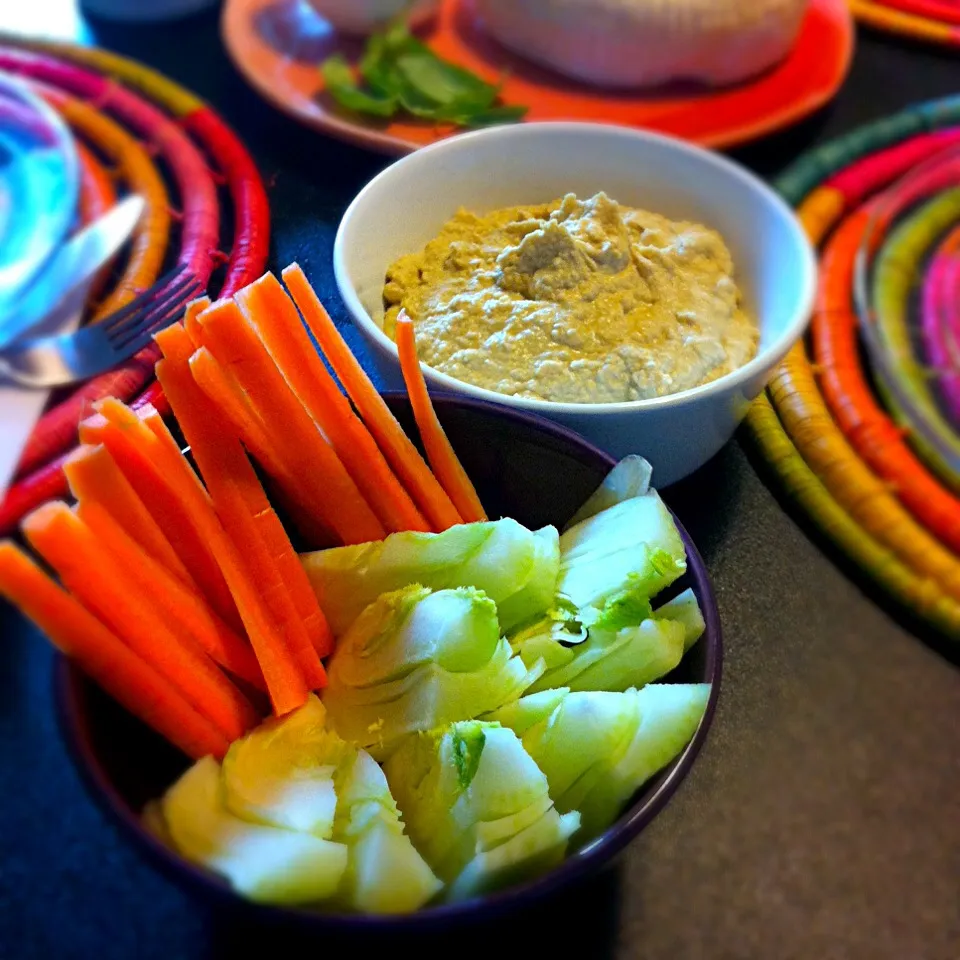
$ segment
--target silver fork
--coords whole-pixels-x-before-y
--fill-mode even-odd
[[[103,321],[70,334],[34,339],[15,344],[0,353],[0,379],[10,380],[24,387],[40,389],[54,387],[89,379],[120,364],[149,344],[154,333],[174,322],[187,302],[201,291],[201,282],[181,266],[168,273],[129,304]]]

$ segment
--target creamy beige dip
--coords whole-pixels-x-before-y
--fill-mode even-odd
[[[388,269],[384,291],[386,332],[392,336],[401,307],[415,320],[419,355],[426,364],[457,379],[504,394],[552,401],[593,403],[637,400],[678,392],[711,381],[742,366],[757,354],[758,330],[742,307],[730,253],[719,234],[697,223],[671,221],[652,212],[623,207],[602,193],[582,202],[572,194],[550,204],[499,210],[482,216],[461,209],[421,252],[401,258]]]

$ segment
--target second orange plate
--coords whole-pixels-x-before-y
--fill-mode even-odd
[[[585,120],[660,131],[717,148],[736,146],[793,124],[828,102],[841,86],[850,65],[854,36],[847,0],[812,0],[798,42],[788,59],[753,81],[720,90],[693,88],[647,92],[610,93],[574,83],[512,55],[486,36],[475,14],[472,0],[444,0],[440,16],[424,38],[437,53],[494,82],[506,75],[502,98],[508,103],[529,105],[528,121]],[[412,121],[384,122],[343,112],[324,94],[317,64],[336,51],[357,60],[361,45],[335,34],[304,0],[227,0],[223,15],[223,35],[229,54],[250,83],[275,106],[318,130],[368,148],[395,154],[405,153],[459,132],[452,127]]]

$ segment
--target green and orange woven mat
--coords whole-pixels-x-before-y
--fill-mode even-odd
[[[207,104],[169,79],[140,64],[106,51],[64,44],[30,43],[0,35],[0,69],[26,79],[62,114],[77,138],[81,169],[80,221],[94,219],[125,193],[138,193],[147,203],[121,271],[94,289],[98,300],[89,311],[88,322],[98,322],[151,286],[166,265],[177,263],[226,296],[257,278],[265,269],[269,240],[269,212],[265,189],[253,161],[235,135]],[[41,503],[68,492],[61,465],[77,443],[78,424],[98,399],[111,395],[139,406],[149,403],[166,413],[164,398],[153,376],[157,348],[150,346],[120,368],[91,381],[56,403],[44,414],[24,452],[15,482],[0,505],[0,533],[12,532],[23,515]]]
[[[949,419],[951,406],[958,398],[960,367],[932,366],[925,351],[935,351],[941,334],[956,337],[960,331],[953,295],[959,290],[960,264],[953,254],[960,245],[960,177],[929,178],[905,216],[877,231],[878,210],[906,182],[903,177],[939,156],[956,157],[960,138],[960,97],[925,104],[853,132],[804,156],[780,178],[777,187],[797,208],[810,237],[821,248],[821,283],[809,342],[796,345],[751,410],[744,427],[790,499],[877,587],[950,640],[960,640],[960,475],[917,435],[861,347],[867,327],[862,300],[865,250],[872,255],[871,319],[885,324],[901,359],[882,372],[901,387],[913,386],[921,368],[931,397],[936,390],[942,424],[959,444],[958,421]],[[906,335],[906,317],[911,310],[922,316],[945,317],[951,330],[924,328],[930,336],[918,342]],[[945,294],[950,302],[947,311],[934,309]],[[864,242],[872,229],[876,236],[876,249]]]

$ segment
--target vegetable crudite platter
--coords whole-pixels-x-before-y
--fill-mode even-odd
[[[93,221],[125,194],[139,194],[145,201],[145,210],[116,272],[94,291],[86,322],[96,323],[126,305],[175,263],[228,296],[257,278],[265,268],[269,242],[269,214],[264,187],[252,159],[236,137],[211,108],[194,95],[151,69],[112,53],[72,45],[35,42],[28,50],[19,39],[0,35],[0,70],[27,80],[67,122],[79,146],[81,220]],[[59,394],[40,420],[22,456],[14,482],[0,505],[0,531],[10,533],[27,511],[68,491],[63,465],[78,443],[77,425],[98,400],[112,395],[137,409],[150,404],[163,414],[168,410],[162,390],[153,378],[159,351],[151,345],[122,366],[88,382],[67,395]]]
[[[960,7],[950,0],[850,0],[850,8],[857,20],[866,26],[913,40],[951,47],[960,47]]]
[[[702,560],[652,486],[650,465],[635,455],[616,463],[571,433],[528,415],[465,399],[432,400],[425,387],[410,317],[396,318],[406,395],[383,399],[365,374],[298,267],[292,264],[279,280],[270,273],[215,303],[204,297],[187,306],[183,319],[157,335],[159,381],[175,419],[169,425],[150,404],[135,410],[114,397],[101,400],[80,426],[81,445],[64,466],[75,502],[50,501],[20,524],[25,544],[0,542],[0,593],[31,617],[68,659],[60,674],[61,713],[80,768],[97,796],[153,857],[182,881],[320,926],[466,915],[490,905],[512,906],[604,864],[656,814],[686,774],[705,736],[719,692],[721,645],[716,608]]]
[[[522,33],[530,25],[505,23],[518,15],[511,4],[485,2],[482,6],[474,0],[443,0],[435,17],[426,21],[416,34],[433,54],[492,87],[497,110],[521,111],[525,120],[583,120],[656,130],[719,148],[747,142],[796,122],[827,103],[836,94],[849,68],[854,42],[853,26],[846,0],[764,0],[772,23],[784,8],[807,8],[791,33],[791,45],[782,60],[754,76],[726,84],[731,63],[749,61],[758,49],[780,44],[780,39],[736,31],[757,29],[757,17],[732,0],[723,0],[721,14],[711,5],[712,16],[685,16],[680,1],[635,0],[646,21],[635,19],[638,37],[665,36],[658,49],[678,49],[681,64],[692,63],[705,73],[698,81],[641,89],[600,87],[559,73],[515,54],[493,36],[514,37],[521,50],[531,50]],[[344,107],[327,89],[332,78],[347,84],[350,73],[321,76],[320,65],[336,54],[343,58],[342,67],[353,70],[364,55],[364,40],[335,30],[306,3],[295,0],[228,0],[223,10],[222,31],[227,49],[240,71],[264,98],[303,123],[352,143],[391,154],[402,154],[452,135],[467,124],[502,122],[516,117],[498,115],[445,118],[435,105],[460,85],[446,75],[438,88],[436,66],[416,62],[416,88],[402,98],[420,117],[367,100],[360,111]],[[691,23],[713,24],[729,38],[724,42],[689,36]],[[563,65],[573,61],[563,50],[544,49],[541,55]],[[589,26],[591,0],[565,4],[568,9],[580,8]],[[652,57],[616,57],[633,65]],[[703,48],[716,51],[708,70]],[[316,7],[329,11],[332,0],[317,0]],[[594,63],[613,63],[615,58],[602,54]],[[583,36],[584,30],[571,23],[569,34]],[[686,6],[702,7],[705,0],[687,0]],[[700,54],[683,55],[685,47],[700,49]],[[665,32],[653,34],[652,25],[657,23]],[[585,75],[591,75],[591,64],[584,62]],[[645,79],[660,80],[653,71]],[[688,26],[673,25],[671,17]]]
[[[931,629],[954,643],[960,639],[960,422],[957,418],[958,324],[956,315],[957,185],[957,146],[960,141],[960,104],[952,98],[923,104],[854,132],[805,156],[782,176],[777,186],[795,204],[811,238],[821,246],[821,288],[809,344],[797,344],[746,418],[747,428],[791,501],[882,591]]]

